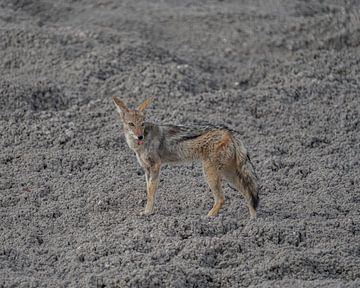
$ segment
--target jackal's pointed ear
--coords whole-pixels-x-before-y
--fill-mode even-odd
[[[136,108],[138,111],[143,112],[149,105],[152,101],[153,101],[154,97],[151,97],[147,99]]]
[[[116,106],[118,111],[122,113],[126,113],[130,111],[129,110],[123,102],[115,96],[112,97],[112,98]]]

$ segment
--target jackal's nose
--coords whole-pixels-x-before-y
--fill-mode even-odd
[[[139,135],[141,136],[138,136],[138,140],[143,140],[144,136],[143,138],[143,135]]]

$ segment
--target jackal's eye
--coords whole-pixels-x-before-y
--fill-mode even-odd
[[[141,126],[144,127],[145,125],[145,123],[142,123]]]
[[[135,126],[134,123],[130,122],[129,121],[128,125],[134,127]]]

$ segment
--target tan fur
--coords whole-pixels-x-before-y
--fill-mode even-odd
[[[128,108],[126,106],[121,100],[114,96],[113,95],[113,100],[115,103],[117,107],[118,107],[125,112],[129,112]]]
[[[162,163],[172,163],[186,161],[201,160],[203,167],[204,176],[214,196],[214,203],[212,209],[208,212],[208,216],[216,216],[223,205],[225,200],[222,190],[222,179],[224,178],[233,185],[235,189],[239,190],[245,198],[252,218],[256,218],[256,209],[259,199],[257,193],[256,177],[251,163],[245,148],[241,141],[227,128],[210,126],[192,127],[169,125],[159,125],[145,122],[145,116],[144,111],[153,99],[147,99],[134,110],[128,108],[119,98],[113,97],[114,102],[122,119],[126,140],[129,146],[136,154],[138,161],[145,171],[147,187],[147,201],[144,213],[149,214],[153,212],[154,198],[157,188]]]
[[[153,97],[151,97],[147,99],[137,107],[137,110],[143,112],[150,104],[153,100]]]

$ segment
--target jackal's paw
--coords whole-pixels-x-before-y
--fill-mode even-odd
[[[148,209],[146,208],[140,212],[140,215],[146,215],[144,216],[151,215],[153,213],[153,209]]]
[[[209,217],[213,217],[217,216],[219,211],[218,210],[214,210],[212,209],[208,212],[207,216]]]

